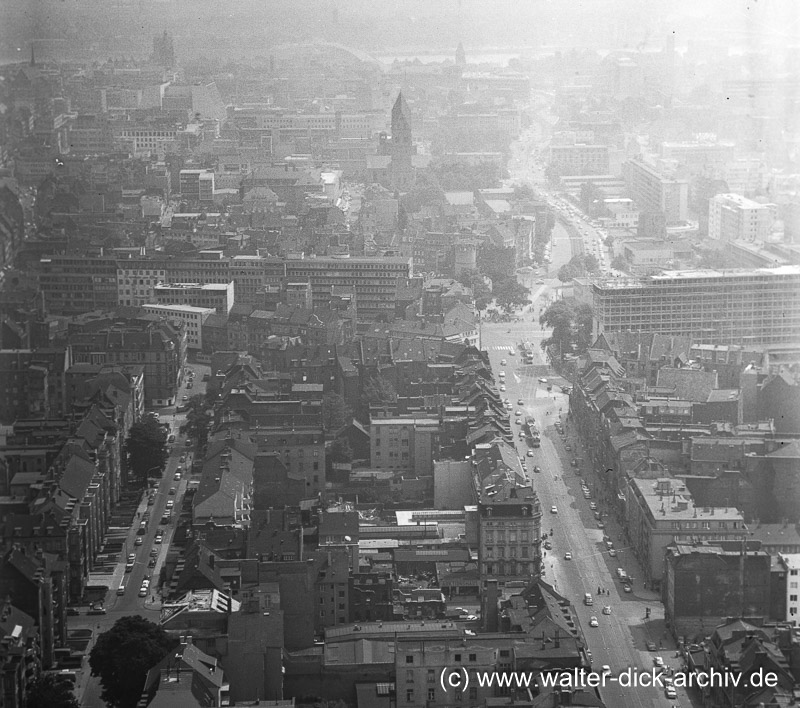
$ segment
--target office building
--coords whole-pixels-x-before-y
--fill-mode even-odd
[[[550,145],[550,166],[565,175],[606,175],[609,171],[609,154],[608,145],[569,144],[571,145]]]
[[[348,286],[354,289],[358,304],[359,318],[364,321],[370,321],[382,314],[392,320],[395,307],[396,282],[398,278],[408,279],[412,274],[412,262],[410,258],[391,256],[373,258],[369,257],[350,257],[340,258],[332,256],[328,257],[305,258],[299,257],[286,259],[286,276],[293,282],[311,282],[314,306],[323,306],[330,302],[331,289],[335,286]]]
[[[677,179],[666,176],[640,159],[627,160],[623,165],[623,174],[628,194],[636,203],[641,211],[664,213],[667,225],[676,224],[686,221],[687,215],[688,193],[688,181],[681,179]]]
[[[771,345],[796,342],[800,331],[800,266],[793,265],[776,268],[720,271],[713,270],[669,271],[639,279],[611,279],[591,284],[591,296],[596,336],[608,331],[644,331],[670,335],[686,335],[699,344]]]
[[[188,305],[198,308],[208,308],[215,309],[218,315],[226,315],[230,313],[234,303],[234,285],[232,281],[226,284],[211,283],[207,284],[195,283],[161,283],[154,288],[154,293],[157,304],[166,305]]]
[[[180,170],[179,177],[179,181],[181,196],[185,199],[194,200],[202,202],[213,202],[214,192],[214,172],[210,170],[196,169]]]
[[[94,310],[116,309],[118,302],[118,289],[117,260],[112,257],[88,257],[84,254],[47,255],[40,260],[39,271],[39,285],[43,295],[46,312],[55,315],[72,315],[85,313]]]
[[[711,239],[729,243],[734,241],[759,242],[766,240],[770,233],[777,214],[777,206],[762,204],[736,194],[717,194],[709,200],[708,233]]]
[[[187,339],[186,343],[188,349],[202,350],[203,345],[202,338],[203,325],[210,315],[217,311],[213,308],[195,307],[187,305],[177,305],[149,304],[142,307],[147,314],[154,314],[169,319],[175,319],[183,322]]]
[[[155,286],[166,280],[166,261],[141,258],[136,259],[120,259],[117,263],[117,294],[118,304],[122,306],[137,306],[155,302]]]

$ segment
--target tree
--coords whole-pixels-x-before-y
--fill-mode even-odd
[[[472,290],[472,294],[476,310],[480,311],[486,308],[492,301],[492,294],[482,275],[477,271],[464,271],[458,277],[459,282],[466,287],[468,287]]]
[[[108,704],[117,708],[133,708],[138,703],[148,671],[161,661],[179,643],[159,626],[138,615],[122,617],[107,631],[100,634],[90,653],[89,660],[92,676],[100,677],[102,688],[101,698]]]
[[[362,395],[367,403],[381,404],[384,403],[393,403],[397,401],[397,393],[392,383],[380,375],[370,378],[364,385],[362,389]]]
[[[349,440],[345,437],[339,437],[334,440],[326,458],[332,462],[343,463],[351,462],[353,458],[353,452]]]
[[[519,201],[530,201],[535,199],[535,194],[531,186],[526,183],[515,185],[514,192],[514,198]]]
[[[591,343],[592,325],[593,314],[590,306],[584,303],[580,303],[573,298],[558,300],[545,310],[539,319],[540,325],[552,328],[552,335],[540,343],[543,351],[552,346],[557,348],[562,358],[565,354],[573,352],[584,353]]]
[[[495,289],[495,300],[498,306],[509,312],[517,308],[523,307],[529,303],[530,289],[522,285],[515,279],[508,279],[501,282],[500,287]]]
[[[187,405],[188,409],[185,422],[180,429],[181,433],[185,434],[189,437],[195,439],[201,448],[205,446],[207,442],[209,429],[212,423],[212,418],[208,409],[208,402],[203,394],[198,394],[193,396],[188,400]]]
[[[352,412],[345,400],[341,395],[334,392],[325,393],[322,400],[322,409],[323,425],[326,430],[331,431],[337,430],[348,423],[352,417]]]
[[[73,693],[73,685],[66,677],[55,674],[42,674],[29,686],[26,704],[27,708],[79,708],[80,705]]]
[[[628,266],[626,259],[619,255],[613,258],[610,265],[612,269],[620,271],[626,271]]]
[[[149,472],[156,468],[162,471],[168,459],[167,440],[167,432],[153,416],[146,416],[143,420],[132,425],[125,445],[128,467],[139,481],[146,484],[146,480]]]

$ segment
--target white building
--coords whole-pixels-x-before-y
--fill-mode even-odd
[[[785,619],[794,626],[798,626],[798,621],[800,621],[800,602],[798,599],[800,596],[800,553],[778,553],[778,562],[786,572],[786,615]]]
[[[152,314],[164,317],[168,319],[176,319],[184,323],[187,336],[187,348],[202,350],[202,327],[208,317],[217,311],[213,308],[188,306],[190,305],[172,305],[151,304],[143,306],[146,314]]]
[[[770,204],[761,204],[737,194],[717,194],[709,200],[709,238],[725,242],[742,241],[750,242],[766,240],[770,233],[772,226],[777,214],[777,206]]]
[[[188,305],[200,308],[214,308],[218,314],[225,315],[229,314],[234,302],[234,283],[232,281],[226,284],[211,283],[207,284],[193,283],[159,283],[154,289],[156,303],[164,305]]]

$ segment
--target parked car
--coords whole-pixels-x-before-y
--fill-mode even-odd
[[[646,643],[646,647],[648,651],[655,652],[657,649],[655,642],[651,641],[647,641]]]
[[[558,512],[558,510],[557,506],[553,505],[552,507],[551,505],[550,513],[553,514],[557,514]]]
[[[604,606],[602,612],[605,615],[611,615],[612,611],[610,606]]]
[[[76,608],[72,607],[68,607],[66,610],[66,615],[69,616],[78,616],[80,615],[80,611]]]
[[[597,617],[593,616],[592,616],[589,623],[590,627],[591,627],[595,628],[599,626],[599,623]]]
[[[571,552],[566,552],[564,555],[564,559],[567,560],[572,560],[572,556]]]

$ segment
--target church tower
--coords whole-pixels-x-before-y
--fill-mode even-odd
[[[460,41],[456,50],[455,58],[455,62],[456,66],[463,67],[466,65],[466,60],[465,51],[462,43]]]
[[[416,149],[413,143],[411,127],[408,118],[409,110],[400,92],[391,111],[391,135],[390,152],[392,159],[390,167],[390,177],[393,189],[406,189],[414,182],[414,168],[412,162],[412,156],[416,154]]]

